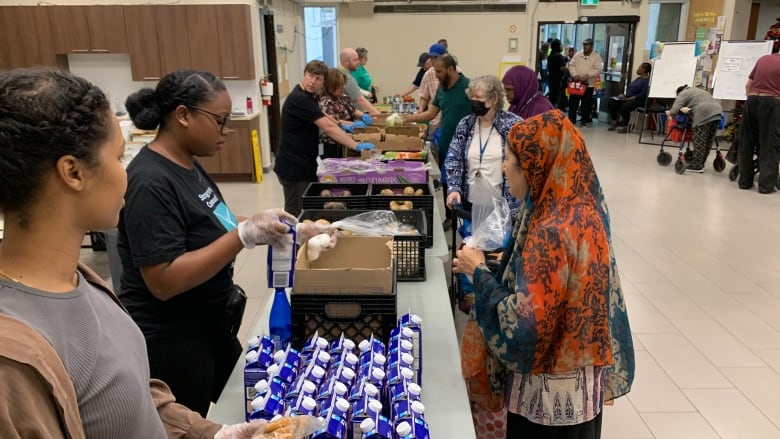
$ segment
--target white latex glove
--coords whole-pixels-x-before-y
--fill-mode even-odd
[[[322,253],[328,249],[334,248],[336,244],[336,234],[322,233],[308,240],[307,255],[309,261],[314,261],[318,259]]]
[[[680,109],[680,111],[685,114],[686,114],[692,110],[689,107],[685,106]]]
[[[278,246],[289,245],[289,226],[280,220],[284,220],[291,225],[297,224],[297,219],[288,213],[281,209],[269,209],[256,214],[238,224],[238,235],[244,247],[251,250],[255,245],[264,243],[274,246]]]
[[[263,420],[257,420],[249,423],[245,423],[229,425],[225,425],[215,434],[214,439],[250,439],[257,433],[261,432],[264,428],[264,426],[267,422]]]
[[[298,223],[296,226],[296,234],[298,243],[300,244],[307,241],[316,236],[325,233],[335,235],[337,228],[329,224],[327,225],[323,225],[315,223]]]

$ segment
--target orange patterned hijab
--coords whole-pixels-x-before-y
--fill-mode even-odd
[[[582,137],[561,111],[553,110],[517,123],[510,132],[508,142],[518,155],[521,169],[529,185],[529,193],[520,209],[517,222],[503,259],[500,278],[486,270],[478,268],[474,275],[476,299],[464,336],[462,352],[462,367],[474,400],[487,407],[496,407],[495,397],[503,392],[503,369],[526,374],[559,374],[590,366],[608,366],[611,372],[604,399],[611,400],[628,392],[633,381],[634,359],[630,329],[610,240],[609,217],[600,185]],[[488,357],[478,358],[483,351]]]

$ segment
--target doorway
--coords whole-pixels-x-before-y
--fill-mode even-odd
[[[260,9],[261,19],[262,33],[264,37],[263,46],[263,59],[266,72],[266,78],[273,83],[273,95],[271,99],[271,105],[267,108],[267,112],[269,131],[269,139],[272,153],[275,153],[279,144],[281,129],[281,106],[279,97],[280,93],[279,85],[281,79],[279,73],[275,35],[276,33],[273,11],[269,9]]]
[[[582,41],[589,38],[594,40],[594,51],[598,53],[602,59],[602,69],[601,78],[605,86],[604,95],[599,98],[594,98],[599,121],[609,123],[608,106],[608,100],[613,96],[623,94],[633,75],[633,56],[635,45],[636,24],[639,20],[639,16],[610,16],[606,17],[582,17],[576,23],[550,22],[539,22],[537,40],[540,45],[549,39],[560,39],[565,55],[568,48],[572,47],[577,51],[582,50]]]

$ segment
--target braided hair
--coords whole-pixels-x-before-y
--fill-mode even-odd
[[[45,178],[62,156],[71,155],[82,160],[89,166],[97,166],[99,162],[99,146],[107,141],[111,132],[110,104],[105,95],[99,88],[86,80],[64,71],[53,69],[18,69],[0,73],[0,209],[6,212],[23,210],[38,196],[44,185]]]

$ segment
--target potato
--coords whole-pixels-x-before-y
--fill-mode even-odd
[[[315,221],[315,224],[319,225],[326,226],[330,224],[330,221],[326,220],[327,219],[320,218]]]
[[[305,219],[301,222],[305,224],[311,224],[315,222],[310,219]]]
[[[347,230],[339,230],[339,235],[342,236],[350,236],[354,234],[351,231]]]
[[[323,197],[330,197],[332,196],[332,192],[331,191],[327,189],[324,189],[320,192],[320,196]]]
[[[380,195],[385,196],[393,196],[395,195],[392,189],[386,188],[387,189],[383,189],[380,191]]]
[[[405,187],[403,191],[403,195],[408,196],[414,195],[415,193],[414,187],[408,186],[406,187]]]
[[[411,202],[406,202],[403,204],[401,204],[400,209],[401,210],[411,210],[412,208]]]
[[[390,209],[393,210],[400,210],[400,203],[397,201],[391,201],[389,204]]]
[[[424,191],[421,187],[414,192],[415,197],[416,196],[420,196],[424,195]]]
[[[351,191],[347,190],[344,190],[341,194],[342,197],[345,197],[352,196]]]
[[[333,201],[335,202],[327,202],[323,204],[324,209],[329,210],[344,210],[348,207],[346,207],[346,203],[342,202],[337,202]]]

